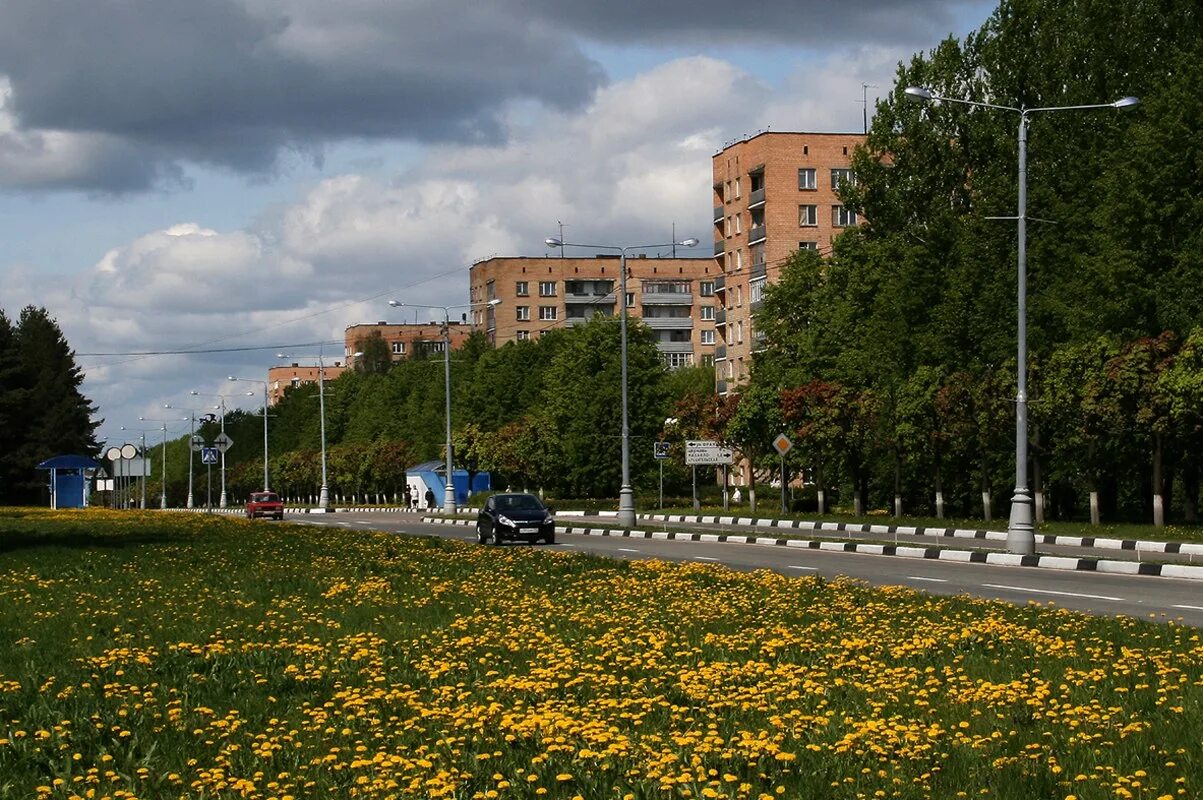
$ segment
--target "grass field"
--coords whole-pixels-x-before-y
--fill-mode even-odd
[[[1164,622],[1095,619],[1060,610],[926,596],[904,588],[875,590],[858,583],[730,571],[714,566],[604,560],[544,548],[479,546],[441,540],[180,514],[0,511],[0,798],[130,797],[763,798],[1189,798],[1200,797],[1203,649],[1198,630]]]

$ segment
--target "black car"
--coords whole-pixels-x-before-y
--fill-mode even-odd
[[[494,495],[488,498],[478,517],[476,525],[479,542],[483,544],[489,542],[499,546],[506,540],[524,539],[532,544],[541,539],[550,545],[555,542],[555,523],[551,512],[536,495],[524,493],[506,493]]]

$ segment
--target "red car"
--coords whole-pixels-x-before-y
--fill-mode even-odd
[[[247,518],[252,519],[259,517],[269,517],[279,520],[283,519],[284,510],[283,503],[275,492],[254,492],[250,497],[245,506]]]

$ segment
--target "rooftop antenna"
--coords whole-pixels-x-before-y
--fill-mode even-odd
[[[867,88],[878,88],[878,86],[874,84],[862,83],[862,108],[864,132],[867,136]]]

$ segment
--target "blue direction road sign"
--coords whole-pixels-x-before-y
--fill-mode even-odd
[[[217,464],[219,460],[219,452],[217,447],[203,447],[201,450],[201,463],[208,465]]]

